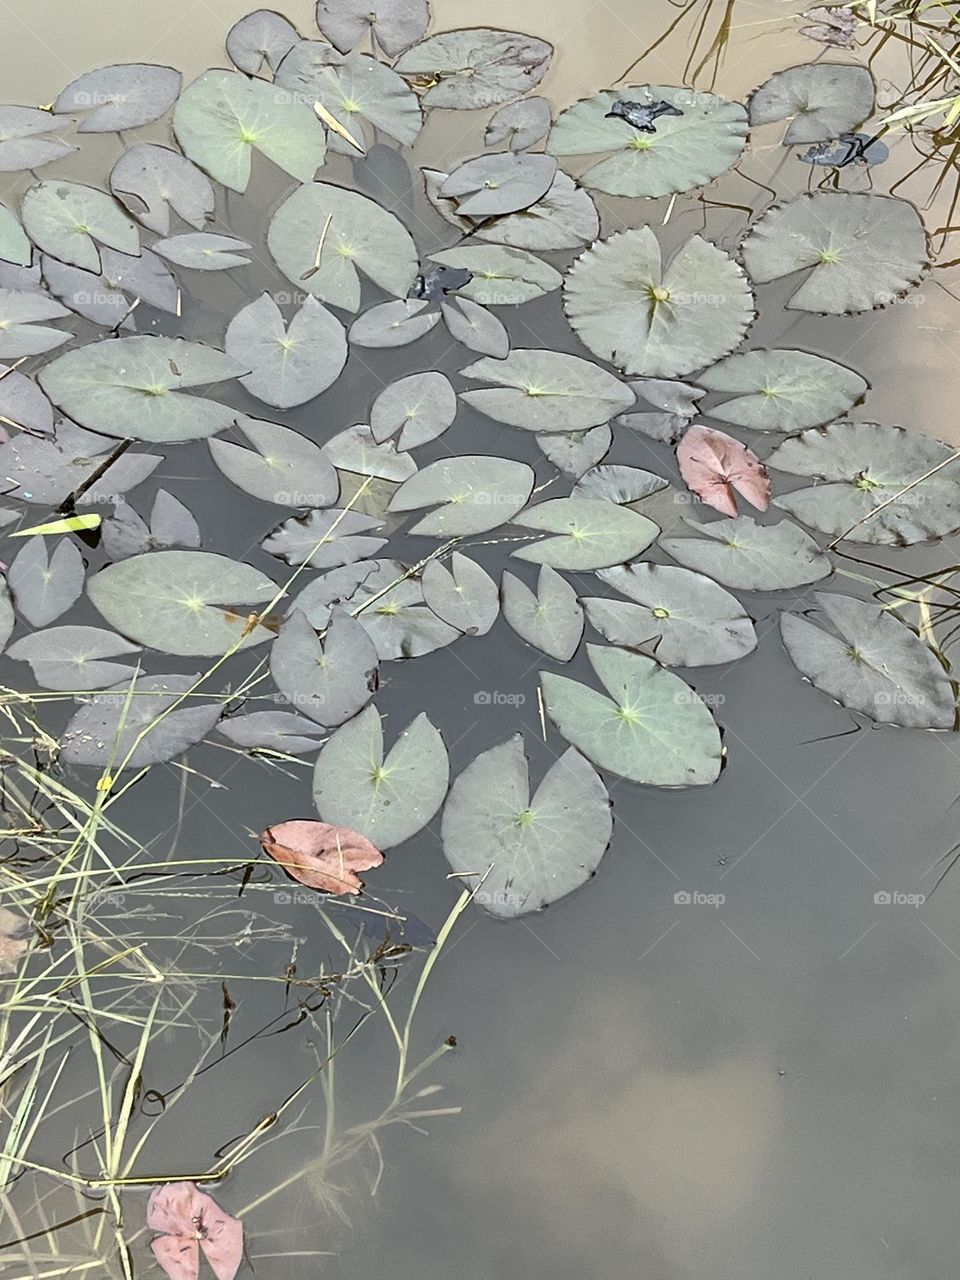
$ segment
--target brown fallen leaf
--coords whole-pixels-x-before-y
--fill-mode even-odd
[[[260,843],[265,852],[277,861],[292,878],[308,887],[336,895],[359,894],[364,886],[357,873],[382,865],[384,855],[364,836],[347,828],[312,820],[294,819],[267,828],[260,836]]]

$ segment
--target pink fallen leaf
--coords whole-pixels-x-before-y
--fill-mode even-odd
[[[677,446],[677,459],[681,475],[690,490],[705,503],[729,516],[739,515],[734,490],[760,511],[767,509],[770,495],[770,481],[766,469],[754,453],[741,442],[723,432],[703,426],[693,426],[687,430]]]
[[[339,895],[361,893],[364,884],[356,873],[382,865],[384,855],[364,836],[347,828],[312,820],[287,820],[267,829],[259,836],[263,850],[280,863],[291,877],[308,887]]]
[[[30,943],[29,937],[22,936],[30,929],[26,919],[5,907],[0,907],[0,973],[11,973],[17,970],[22,955],[28,950]]]
[[[147,1223],[149,1228],[160,1233],[151,1243],[153,1253],[169,1280],[197,1280],[199,1273],[199,1255],[201,1249],[218,1280],[234,1280],[243,1259],[243,1227],[241,1221],[225,1212],[210,1195],[199,1190],[193,1182],[181,1181],[155,1188],[147,1203]]]

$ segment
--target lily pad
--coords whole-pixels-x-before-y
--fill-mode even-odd
[[[218,734],[246,750],[266,750],[292,755],[310,754],[318,749],[323,739],[323,731],[315,722],[293,712],[275,711],[260,711],[230,717],[221,721],[217,727]]]
[[[749,125],[756,126],[786,119],[791,121],[783,138],[784,145],[828,141],[857,128],[873,113],[875,97],[874,81],[869,69],[860,65],[817,62],[792,67],[776,73],[749,97]]]
[[[582,598],[589,622],[612,644],[630,648],[647,648],[663,666],[694,666],[721,664],[736,661],[758,645],[754,626],[737,599],[704,575],[679,568],[643,562],[638,562],[598,571],[598,578],[630,599],[631,603],[606,597]]]
[[[752,292],[742,268],[727,254],[697,234],[685,241],[664,267],[660,246],[652,229],[646,226],[621,232],[594,244],[573,264],[564,283],[564,306],[571,326],[592,353],[629,373],[664,378],[679,376],[715,362],[738,345],[754,317]]]
[[[62,626],[35,632],[20,639],[7,651],[9,657],[29,663],[35,679],[42,688],[61,691],[97,689],[127,681],[136,673],[137,668],[107,660],[139,652],[139,646],[112,632],[89,626]]]
[[[52,139],[42,136],[61,129],[67,122],[58,119],[50,112],[34,108],[2,104],[0,108],[0,172],[15,172],[36,169],[60,159],[77,149],[59,138]]]
[[[87,72],[73,81],[62,90],[53,104],[53,112],[57,114],[89,112],[78,126],[78,133],[108,133],[138,128],[162,117],[176,103],[182,84],[182,74],[173,68],[152,64],[135,63],[111,65]]]
[[[672,446],[677,443],[698,410],[698,402],[705,394],[701,388],[685,382],[671,379],[641,378],[629,383],[639,400],[654,407],[653,411],[636,412],[618,417],[617,422],[656,441]]]
[[[430,108],[475,109],[499,104],[521,96],[538,83],[547,71],[554,47],[545,41],[519,33],[489,28],[470,28],[444,32],[424,40],[403,54],[394,65],[395,71],[425,88],[422,98],[423,105]]]
[[[262,9],[247,14],[232,26],[225,39],[225,48],[231,60],[238,69],[250,75],[257,75],[265,64],[274,73],[286,55],[301,39],[297,29],[279,12]]]
[[[759,525],[750,517],[740,516],[701,524],[688,521],[702,537],[662,537],[658,545],[674,559],[686,567],[700,572],[733,589],[768,591],[791,589],[817,581],[829,575],[833,566],[812,538],[788,519],[772,525]]]
[[[608,423],[582,431],[553,434],[540,434],[535,437],[537,445],[546,458],[563,474],[578,478],[601,460],[609,451],[612,441],[612,430]]]
[[[270,422],[239,416],[235,427],[253,448],[247,449],[223,439],[210,439],[208,445],[214,462],[232,483],[255,498],[282,506],[318,508],[331,506],[338,499],[339,483],[334,466],[315,443],[289,428]]]
[[[405,512],[430,506],[439,508],[425,516],[407,531],[411,534],[444,538],[479,534],[493,530],[513,517],[527,504],[536,478],[528,464],[509,459],[485,456],[461,456],[440,460],[428,465],[402,484],[392,498],[389,508],[390,512]]]
[[[111,192],[142,225],[164,237],[169,233],[171,211],[197,230],[202,229],[213,217],[215,206],[214,189],[206,175],[188,159],[171,149],[155,144],[140,144],[126,150],[111,170],[109,181]]]
[[[489,245],[476,245],[439,251],[431,254],[430,259],[444,266],[466,269],[474,277],[458,289],[459,294],[485,306],[515,305],[541,296],[559,287],[563,277],[553,267],[521,249]]]
[[[53,402],[75,422],[106,435],[144,440],[172,442],[207,437],[229,426],[236,416],[236,410],[205,397],[184,394],[184,389],[222,381],[243,373],[243,367],[222,352],[202,344],[156,336],[139,336],[92,343],[61,355],[39,373],[40,385]]]
[[[457,167],[444,181],[439,191],[441,197],[456,200],[458,214],[475,219],[500,216],[526,209],[546,194],[557,172],[557,160],[547,155],[506,152],[486,155],[465,162]]]
[[[50,555],[44,537],[38,535],[30,538],[22,547],[10,566],[7,579],[18,612],[36,627],[46,627],[73,605],[83,591],[85,572],[84,560],[77,546],[67,539],[59,541]]]
[[[222,708],[218,701],[208,705],[191,698],[175,706],[179,698],[196,684],[199,675],[142,676],[136,682],[132,696],[128,696],[129,685],[125,682],[107,692],[96,695],[72,717],[61,739],[60,760],[67,764],[102,768],[110,762],[113,768],[137,769],[174,758],[202,740],[219,719]]]
[[[31,187],[22,198],[21,211],[24,229],[38,248],[63,262],[94,272],[102,270],[99,246],[107,246],[135,256],[140,252],[139,234],[136,227],[111,197],[88,186],[60,180],[49,180]]]
[[[608,846],[612,830],[611,804],[601,778],[576,750],[568,750],[551,767],[532,797],[522,736],[518,735],[476,757],[454,781],[444,809],[441,828],[444,851],[454,872],[476,890],[475,902],[493,915],[509,920],[543,908],[576,890],[594,874]]]
[[[427,0],[318,0],[316,11],[317,24],[324,36],[342,53],[349,52],[369,33],[383,51],[392,59],[422,38],[429,24],[429,9]]]
[[[951,464],[892,501],[900,491],[951,457],[954,451],[936,440],[901,428],[869,423],[838,422],[821,430],[813,429],[782,443],[768,458],[769,465],[783,472],[814,478],[815,485],[778,496],[774,503],[816,530],[837,538],[863,519],[850,536],[853,542],[904,546],[938,539],[960,530],[960,474]]]
[[[562,736],[599,767],[643,784],[672,787],[712,784],[719,776],[722,760],[721,734],[708,708],[691,687],[649,657],[622,649],[587,645],[589,660],[609,697],[569,678],[548,673],[540,673],[546,711]]]
[[[249,265],[251,260],[242,253],[252,247],[249,243],[231,236],[202,232],[183,234],[156,241],[152,247],[154,252],[181,267],[204,271],[226,270],[235,267]]]
[[[449,782],[449,763],[442,737],[424,713],[417,716],[399,736],[385,759],[381,716],[374,706],[368,706],[354,719],[339,728],[323,748],[316,763],[312,790],[318,813],[324,821],[362,831],[379,849],[387,849],[403,843],[425,827],[438,811],[446,795]]]
[[[118,503],[113,516],[101,524],[102,544],[109,558],[114,561],[149,551],[177,547],[196,548],[201,545],[201,536],[198,524],[187,507],[167,491],[160,489],[156,494],[148,524],[125,502]]]
[[[36,323],[43,320],[59,319],[70,315],[70,311],[43,294],[0,289],[0,358],[11,359],[44,353],[61,345],[73,336],[69,331],[54,328]]]
[[[40,259],[46,286],[51,293],[67,305],[71,311],[99,325],[119,330],[132,328],[131,304],[120,290],[109,287],[103,276],[64,264],[45,254]],[[60,334],[64,340],[71,335]],[[40,300],[42,295],[32,295]],[[53,335],[59,331],[49,330]]]
[[[433,329],[442,317],[438,311],[427,310],[430,304],[426,301],[404,299],[380,304],[368,309],[352,323],[349,333],[349,340],[354,345],[371,348],[387,348],[408,345]]]
[[[343,56],[326,43],[304,40],[292,48],[277,70],[275,82],[310,103],[318,101],[361,146],[374,143],[377,130],[404,146],[414,143],[422,125],[422,116],[418,100],[405,81],[389,67],[366,54],[355,52]],[[356,156],[357,148],[331,130],[327,133],[329,149]]]
[[[518,577],[504,571],[501,584],[502,615],[515,632],[525,641],[560,662],[567,662],[574,656],[582,637],[584,624],[583,611],[573,587],[547,564],[542,564],[535,594]]]
[[[277,303],[265,292],[235,315],[227,329],[224,341],[225,350],[238,364],[250,370],[238,380],[250,393],[266,403],[281,408],[290,408],[314,399],[337,380],[347,360],[347,344],[343,326],[319,301],[309,295],[287,326]]]
[[[52,439],[20,434],[0,447],[0,473],[17,487],[10,491],[11,496],[23,501],[48,506],[57,506],[82,487],[83,491],[76,499],[77,506],[111,502],[146,479],[163,459],[160,455],[127,452],[110,463],[109,453],[115,448],[114,442],[65,422],[59,427]],[[94,474],[100,476],[90,484]]]
[[[276,584],[252,566],[203,551],[163,550],[136,556],[105,567],[91,578],[86,588],[92,604],[114,629],[139,644],[171,654],[191,656],[220,656],[240,642],[239,647],[246,648],[273,638],[273,632],[259,623],[243,635],[250,606],[272,601],[278,591]]]
[[[442,314],[450,335],[469,349],[497,359],[504,359],[509,352],[509,339],[506,328],[490,311],[467,298],[455,297],[441,304]]]
[[[500,602],[497,584],[483,568],[467,556],[455,551],[450,557],[449,568],[438,560],[429,560],[420,576],[424,602],[441,619],[464,634],[475,636],[484,635],[491,629],[500,611]]]
[[[303,288],[324,301],[356,313],[360,305],[360,281],[358,269],[387,293],[404,299],[417,275],[418,257],[412,237],[397,217],[365,196],[325,183],[306,183],[281,203],[268,228],[268,246],[280,270],[298,288]],[[322,250],[317,254],[325,226]]]
[[[178,143],[186,155],[220,184],[243,193],[250,179],[252,154],[255,149],[300,182],[309,183],[326,157],[325,131],[311,107],[289,94],[282,94],[265,81],[251,79],[237,71],[207,70],[183,91],[174,114],[173,125]]]
[[[603,500],[621,504],[634,504],[668,487],[668,482],[659,475],[642,469],[619,464],[610,464],[593,467],[582,476],[572,490],[571,497]]]
[[[862,712],[875,721],[915,728],[953,728],[957,704],[949,677],[928,646],[907,626],[877,604],[838,594],[818,592],[815,600],[834,629],[836,635],[797,615],[782,612],[780,620],[782,641],[795,665],[815,686],[851,710]]]
[[[487,416],[509,425],[537,432],[579,431],[604,423],[634,404],[634,395],[617,377],[592,362],[564,353],[542,349],[515,349],[503,360],[484,358],[461,370],[462,376],[499,384],[498,388],[461,392],[461,399]]]
[[[322,642],[302,613],[298,609],[284,623],[270,651],[270,671],[278,687],[293,707],[326,727],[338,726],[355,715],[369,702],[377,686],[378,661],[375,647],[360,623],[342,611],[335,610]]]
[[[30,242],[17,216],[4,205],[0,204],[0,260],[17,265],[27,267],[31,263],[32,251]]]
[[[547,150],[554,155],[605,155],[579,178],[583,185],[612,195],[652,198],[691,190],[708,183],[734,165],[742,153],[747,137],[747,112],[741,104],[692,89],[658,85],[635,85],[616,90],[605,90],[566,109],[555,122],[547,142]],[[653,120],[654,109],[665,105],[673,110],[657,112]],[[645,128],[631,122],[631,117],[642,121]]]
[[[890,304],[919,282],[928,264],[927,237],[918,213],[908,202],[884,196],[841,192],[808,194],[768,210],[753,225],[742,243],[743,260],[752,280],[761,284],[809,268],[813,268],[787,301],[788,309],[834,314],[855,313]]]
[[[346,602],[374,643],[380,661],[414,658],[430,653],[457,640],[461,633],[438,617],[424,602],[421,584],[415,576],[405,576],[407,567],[396,559],[374,561],[370,572],[365,574]]]
[[[525,527],[558,535],[518,547],[512,554],[516,558],[565,570],[584,571],[610,566],[632,558],[647,548],[657,536],[659,529],[652,521],[628,508],[609,501],[579,497],[551,499],[526,509],[514,522]]]
[[[484,140],[486,146],[498,146],[506,142],[511,151],[523,151],[546,136],[551,126],[551,109],[547,99],[537,96],[532,96],[500,108],[490,119],[485,129]]]
[[[33,380],[10,366],[0,364],[0,423],[38,434],[52,434],[54,421],[53,408],[45,394]]]
[[[379,443],[399,433],[397,444],[401,450],[409,450],[439,437],[453,423],[457,409],[457,396],[449,380],[443,373],[430,371],[409,375],[390,385],[380,392],[371,409],[370,426],[373,439]]]
[[[376,477],[396,482],[404,481],[417,472],[417,466],[409,453],[398,451],[397,445],[391,440],[378,443],[373,437],[370,427],[363,424],[357,424],[331,438],[323,447],[324,454],[338,469],[360,475]]]
[[[264,550],[295,566],[306,564],[318,569],[328,569],[371,558],[385,545],[386,539],[367,535],[382,524],[381,519],[350,510],[313,510],[303,517],[296,517],[286,521],[271,532],[262,544]]]
[[[818,426],[831,421],[860,401],[870,386],[859,374],[837,362],[801,350],[754,350],[728,357],[700,374],[699,381],[706,390],[725,393],[734,397],[710,408],[708,416],[720,421],[757,430],[787,433],[806,427]]]
[[[565,173],[558,171],[548,191],[535,203],[519,213],[507,215],[478,227],[475,234],[477,239],[525,250],[540,252],[580,247],[593,241],[599,234],[599,216],[592,198]]]

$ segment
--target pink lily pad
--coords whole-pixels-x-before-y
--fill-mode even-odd
[[[765,510],[769,504],[770,482],[766,469],[754,453],[741,442],[723,432],[703,426],[693,426],[687,430],[677,446],[677,460],[681,475],[690,490],[708,505],[729,516],[738,516],[737,493],[758,510]]]
[[[151,1243],[153,1253],[169,1280],[198,1280],[201,1250],[218,1280],[234,1280],[243,1259],[243,1227],[241,1221],[225,1212],[209,1194],[199,1190],[193,1182],[181,1181],[157,1187],[152,1191],[147,1208],[147,1226],[160,1234]]]

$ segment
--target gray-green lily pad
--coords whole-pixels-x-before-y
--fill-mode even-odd
[[[468,298],[453,297],[441,303],[441,311],[450,335],[470,350],[498,359],[504,359],[509,352],[509,337],[506,329],[493,313]]]
[[[537,445],[546,458],[562,473],[577,479],[605,457],[612,443],[612,431],[610,425],[606,423],[583,431],[553,434],[539,434],[535,437]]]
[[[610,464],[591,468],[578,481],[571,493],[571,497],[604,500],[619,504],[634,504],[667,487],[669,482],[656,474],[643,469],[619,464]]]
[[[589,622],[612,644],[630,648],[647,648],[663,666],[694,666],[721,664],[737,660],[756,648],[757,638],[752,622],[736,598],[708,577],[685,569],[644,562],[638,562],[598,571],[598,578],[629,598],[630,602],[604,597],[582,598]]]
[[[928,265],[927,237],[920,217],[911,203],[885,196],[843,192],[823,192],[805,195],[767,211],[753,224],[742,244],[743,261],[753,281],[763,283],[812,268],[785,304],[791,309],[829,314],[855,313],[891,304],[920,281]]]
[[[568,662],[576,652],[583,634],[584,622],[583,610],[573,587],[547,564],[542,564],[535,593],[514,575],[504,571],[501,583],[501,597],[503,616],[514,631],[525,641],[560,662]]]
[[[214,189],[207,176],[187,158],[173,150],[156,144],[140,144],[125,151],[111,170],[108,183],[113,194],[142,225],[164,237],[169,233],[171,211],[197,230],[202,229],[213,217],[215,206]]]
[[[62,158],[74,151],[75,147],[59,138],[52,139],[42,136],[63,128],[67,122],[60,120],[50,112],[34,108],[3,104],[0,108],[0,172],[15,172],[36,169]]]
[[[613,833],[610,799],[599,775],[577,751],[569,750],[553,764],[532,796],[523,739],[519,734],[476,757],[454,781],[444,808],[441,831],[445,854],[454,872],[468,888],[476,888],[475,902],[493,916],[510,919],[542,909],[580,887],[596,872]]]
[[[208,437],[230,425],[237,411],[206,397],[184,394],[184,389],[220,382],[243,373],[244,367],[219,350],[186,340],[152,336],[139,336],[92,343],[58,357],[38,374],[41,386],[53,403],[78,424],[106,435],[150,441],[173,442]]]
[[[385,559],[373,562],[370,572],[364,575],[346,602],[352,615],[356,617],[373,641],[381,661],[412,658],[428,654],[453,642],[461,633],[438,617],[424,602],[421,584],[414,575],[407,576],[407,567],[397,560]]]
[[[598,237],[600,229],[598,212],[590,195],[562,171],[558,171],[549,189],[536,203],[517,213],[504,216],[478,227],[475,234],[477,239],[529,251],[540,252],[582,247]]]
[[[282,203],[268,226],[268,246],[279,268],[297,289],[303,288],[328,303],[356,313],[360,305],[360,270],[384,291],[402,299],[406,297],[418,272],[418,256],[412,237],[397,217],[366,197],[327,183],[306,183]]]
[[[238,71],[208,70],[184,89],[174,112],[173,125],[177,140],[187,157],[223,185],[237,191],[245,192],[250,178],[252,154],[255,149],[300,182],[309,183],[326,158],[325,130],[311,107],[288,93],[281,93],[267,82],[249,78]]]
[[[390,512],[405,512],[430,506],[439,508],[425,516],[409,529],[408,533],[443,538],[471,535],[487,532],[510,520],[526,505],[533,488],[535,474],[529,465],[515,460],[488,456],[460,456],[439,460],[425,467],[401,485],[390,502]]]
[[[422,41],[404,53],[394,65],[394,71],[425,88],[421,103],[429,108],[473,109],[487,107],[518,98],[539,83],[548,68],[554,47],[545,41],[520,33],[488,28],[470,28],[444,32]]]
[[[711,181],[737,163],[747,138],[747,112],[741,104],[691,89],[659,85],[641,85],[603,91],[568,108],[556,120],[547,142],[547,151],[559,156],[604,154],[604,158],[589,167],[580,179],[583,185],[613,195],[651,198],[688,191]],[[673,110],[657,114],[657,119],[638,127],[615,111],[619,103],[651,108],[665,104]]]
[[[629,373],[669,379],[713,363],[738,345],[754,317],[753,296],[744,271],[732,257],[696,234],[682,244],[665,266],[657,236],[648,225],[618,233],[595,244],[576,260],[564,283],[564,307],[572,328],[594,354]]]
[[[516,558],[565,570],[584,571],[606,567],[631,559],[647,548],[659,534],[659,528],[652,521],[628,508],[606,500],[578,497],[547,500],[527,509],[513,519],[516,525],[557,535],[518,547],[512,554]]]
[[[398,450],[397,444],[392,439],[377,443],[368,425],[357,424],[332,437],[323,447],[324,455],[340,470],[397,482],[405,481],[416,473],[418,467],[409,453]]]
[[[788,119],[790,123],[783,138],[783,145],[829,141],[856,129],[873,113],[875,96],[874,81],[869,69],[860,65],[817,62],[792,67],[776,73],[751,95],[748,103],[750,125],[755,126]]]
[[[270,652],[270,671],[278,687],[293,707],[326,727],[334,727],[353,717],[370,701],[377,686],[378,659],[373,643],[360,623],[341,610],[335,610],[322,642],[302,612],[296,609],[283,624]]]
[[[363,146],[374,143],[377,130],[404,146],[414,143],[422,125],[422,116],[418,100],[405,81],[389,67],[366,54],[354,52],[344,56],[327,44],[319,41],[301,41],[291,49],[277,70],[276,82],[309,103],[318,102]],[[328,148],[355,156],[358,149],[331,129],[328,133]]]
[[[653,411],[642,411],[619,416],[617,422],[660,443],[672,446],[678,442],[698,410],[697,403],[705,394],[702,388],[685,382],[672,379],[642,378],[629,383],[639,400],[653,407]]]
[[[60,760],[68,765],[137,769],[174,758],[202,740],[219,719],[222,707],[218,700],[208,705],[197,699],[180,700],[200,678],[198,674],[186,675],[142,676],[136,682],[131,696],[127,682],[95,696],[72,717],[61,739]]]
[[[232,26],[225,39],[225,48],[231,60],[238,69],[250,75],[258,75],[264,64],[272,71],[276,71],[285,56],[301,39],[296,27],[283,15],[276,11],[261,9],[247,14]]]
[[[137,255],[141,251],[138,229],[112,197],[91,187],[60,180],[48,180],[31,187],[24,196],[21,205],[21,215],[25,231],[38,248],[63,262],[95,273],[101,270],[100,246],[107,246],[128,254]]]
[[[547,135],[551,124],[551,111],[549,102],[543,97],[533,96],[502,107],[491,117],[485,129],[484,140],[486,146],[498,146],[506,142],[511,151],[522,151],[539,141]]]
[[[132,328],[131,304],[121,291],[108,286],[103,276],[62,263],[45,254],[41,256],[41,265],[46,286],[52,294],[67,305],[71,311],[99,325],[119,330]],[[71,335],[60,333],[63,340]],[[52,336],[59,331],[49,330]],[[42,295],[32,295],[39,299]]]
[[[62,626],[35,632],[20,639],[7,651],[9,657],[29,663],[35,679],[42,688],[61,691],[98,689],[129,680],[136,672],[136,668],[108,660],[139,652],[139,646],[110,631],[90,626]]]
[[[53,406],[35,381],[11,366],[0,364],[0,424],[16,426],[27,432],[50,435],[54,425]]]
[[[815,479],[812,486],[780,495],[774,502],[808,526],[836,538],[858,525],[849,535],[853,542],[904,546],[938,539],[960,530],[960,474],[952,463],[898,497],[899,492],[951,457],[955,451],[934,439],[901,428],[870,423],[837,422],[823,429],[809,430],[782,443],[766,460],[776,470]]]
[[[360,831],[380,849],[388,849],[403,843],[425,827],[441,807],[449,785],[449,763],[442,736],[422,712],[401,733],[385,758],[381,716],[375,707],[369,705],[356,717],[338,729],[323,748],[316,762],[313,783],[314,802],[323,821]]]
[[[719,776],[722,760],[721,736],[710,710],[690,686],[649,657],[618,648],[587,645],[590,662],[609,696],[564,676],[541,672],[541,681],[546,711],[562,736],[598,767],[640,783],[665,787],[675,787],[712,784]]]
[[[203,271],[219,271],[250,264],[251,259],[243,255],[252,246],[248,243],[235,237],[205,232],[192,232],[156,241],[152,247],[153,251],[178,266]]]
[[[483,568],[467,556],[455,551],[451,556],[448,568],[438,559],[430,560],[423,569],[421,583],[424,601],[437,617],[464,634],[474,636],[484,635],[491,629],[500,612],[500,600],[497,584]]]
[[[0,472],[14,487],[9,495],[25,502],[56,507],[82,488],[75,502],[78,507],[111,502],[146,479],[163,460],[161,456],[127,451],[110,463],[109,455],[115,443],[68,423],[61,423],[53,438],[19,434],[0,447]]]
[[[235,427],[253,447],[248,449],[223,439],[209,439],[208,444],[214,462],[232,483],[255,498],[281,506],[318,508],[329,507],[338,500],[339,483],[335,467],[315,443],[289,428],[270,422],[239,416]]]
[[[27,539],[8,568],[7,579],[18,612],[36,627],[46,627],[73,605],[83,591],[85,572],[84,560],[77,546],[68,539],[60,539],[50,555],[44,536],[37,535]]]
[[[220,656],[236,646],[246,648],[273,638],[273,631],[259,623],[244,634],[250,607],[272,601],[279,591],[275,583],[253,567],[217,554],[193,550],[160,550],[126,559],[102,569],[89,580],[86,590],[95,608],[116,631],[140,644],[166,653],[188,656]]]
[[[703,523],[689,522],[701,537],[660,537],[659,546],[683,566],[706,575],[733,589],[768,591],[791,589],[817,581],[829,575],[833,569],[830,561],[808,534],[787,519],[772,525],[759,525],[750,517],[741,516]]]
[[[371,348],[387,348],[408,345],[433,329],[441,318],[440,312],[426,309],[431,305],[425,300],[403,299],[376,305],[363,313],[352,324],[349,333],[349,340],[354,345]]]
[[[604,423],[634,404],[635,396],[616,376],[590,361],[565,353],[542,349],[514,349],[504,360],[484,358],[461,370],[462,376],[499,384],[496,388],[462,392],[461,399],[487,416],[509,425],[537,432],[581,431]]]
[[[269,294],[264,293],[234,316],[227,329],[224,341],[225,350],[237,363],[250,371],[239,378],[241,385],[263,402],[281,408],[290,408],[314,399],[337,380],[347,360],[347,343],[343,325],[315,298],[309,295],[287,325],[279,306]]]
[[[541,296],[559,287],[563,278],[555,268],[521,249],[494,245],[475,245],[439,251],[430,254],[431,260],[444,266],[464,269],[472,273],[473,278],[459,288],[458,293],[484,306],[506,306],[525,302]]]
[[[164,489],[159,489],[155,497],[148,524],[125,502],[117,503],[113,516],[103,522],[101,526],[102,545],[109,558],[114,561],[150,551],[175,547],[196,548],[201,545],[202,538],[196,519],[185,505]]]
[[[399,433],[397,443],[400,450],[409,450],[439,437],[453,423],[457,410],[457,396],[449,380],[443,373],[429,371],[409,375],[387,386],[377,397],[371,409],[370,428],[374,440],[380,443]]]
[[[32,254],[31,244],[16,214],[4,205],[0,204],[0,259],[13,264],[26,267],[30,265]]]
[[[497,217],[526,209],[547,193],[557,172],[557,161],[552,157],[540,154],[502,152],[482,156],[465,162],[452,171],[440,187],[439,196],[456,200],[458,215],[478,219]]]
[[[325,37],[342,53],[350,52],[369,32],[378,46],[392,59],[423,38],[429,23],[429,9],[427,0],[318,0],[316,11],[317,24]]]
[[[277,710],[253,712],[229,717],[218,724],[217,730],[220,735],[246,750],[264,750],[291,755],[311,754],[317,750],[323,741],[323,731],[315,722],[295,713]]]
[[[36,323],[43,320],[60,319],[70,315],[70,311],[49,297],[39,293],[0,289],[0,359],[12,359],[45,353],[63,344],[72,337],[71,332]]]
[[[373,557],[386,544],[386,539],[367,535],[383,523],[379,518],[351,510],[330,508],[326,510],[311,510],[305,516],[292,518],[282,523],[262,543],[263,550],[295,566],[307,564],[316,569],[331,569]]]
[[[948,675],[929,647],[905,624],[874,602],[865,602],[845,595],[817,592],[816,600],[836,634],[822,628],[805,617],[783,612],[780,619],[782,641],[795,665],[815,686],[851,710],[862,712],[875,721],[915,728],[953,728],[957,701]]]
[[[66,86],[57,97],[52,108],[55,114],[89,112],[78,126],[78,133],[106,133],[135,129],[158,119],[174,105],[179,95],[182,83],[181,73],[173,68],[152,64],[135,63],[106,66],[85,73]]]
[[[709,409],[708,416],[718,421],[757,430],[785,433],[830,422],[859,402],[869,388],[867,381],[854,371],[839,363],[805,351],[785,350],[755,350],[733,355],[706,370],[698,379],[707,391],[724,393],[732,397]]]

